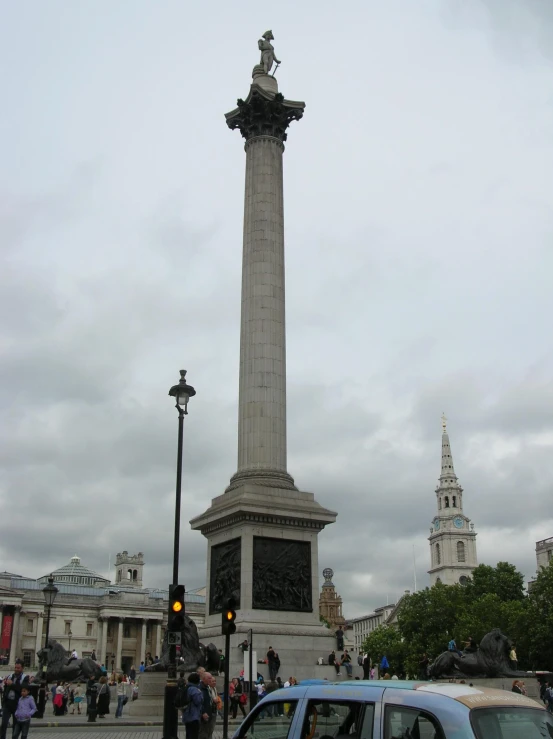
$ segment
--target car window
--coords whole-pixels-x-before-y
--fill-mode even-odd
[[[437,719],[431,715],[423,711],[403,707],[387,706],[385,712],[385,724],[384,739],[445,739],[444,733]]]
[[[355,701],[332,701],[312,700],[308,702],[302,728],[301,739],[345,739],[350,737],[358,739],[372,739],[374,712],[374,704],[366,704]]]
[[[541,739],[553,737],[553,717],[548,712],[538,709],[514,707],[510,708],[498,707],[473,709],[470,715],[473,728],[478,739],[509,739],[521,737],[525,739]]]
[[[252,713],[244,723],[238,736],[242,739],[247,737],[261,739],[287,739],[297,705],[297,701],[265,702],[262,709]]]

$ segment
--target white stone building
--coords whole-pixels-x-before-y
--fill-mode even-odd
[[[353,631],[353,648],[355,653],[362,651],[364,641],[370,633],[379,626],[385,624],[387,619],[395,608],[395,604],[391,604],[374,609],[374,611],[366,615],[349,620],[349,624]]]
[[[536,542],[536,559],[538,572],[543,567],[548,567],[553,555],[553,537]]]
[[[465,582],[477,564],[476,537],[473,524],[463,512],[463,489],[459,484],[455,474],[449,439],[446,428],[445,417],[443,417],[442,450],[441,473],[436,491],[437,512],[432,522],[429,539],[431,559],[431,567],[429,571],[431,586],[439,582],[450,585]]]
[[[115,584],[81,564],[79,557],[74,556],[69,563],[51,573],[59,591],[52,609],[50,624],[50,637],[62,643],[68,650],[75,648],[80,656],[90,656],[94,649],[98,661],[110,669],[114,667],[127,672],[133,664],[137,669],[148,652],[159,655],[167,621],[168,591],[142,587],[144,562],[142,553],[130,555],[125,551],[117,555],[115,566]],[[26,666],[32,668],[36,666],[36,654],[44,643],[46,628],[46,609],[42,589],[47,583],[50,572],[37,580],[5,572],[0,574],[0,656],[12,666],[16,657],[23,659]],[[203,625],[205,617],[205,595],[190,591],[186,596],[186,611],[198,625]]]

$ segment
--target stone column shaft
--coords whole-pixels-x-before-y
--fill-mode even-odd
[[[101,645],[99,657],[100,664],[104,664],[106,668],[108,667],[107,662],[107,639],[108,625],[108,621],[104,619],[104,620],[100,622],[102,624]]]
[[[143,619],[142,624],[141,640],[140,651],[140,662],[145,662],[146,645],[147,625],[147,621]]]
[[[159,658],[161,655],[161,626],[162,626],[161,622],[157,622],[156,625],[156,642],[155,653]]]
[[[124,619],[120,617],[118,624],[117,649],[116,654],[115,669],[121,669],[122,646],[123,634],[123,623]]]
[[[44,614],[39,612],[37,620],[37,631],[35,647],[35,659],[42,646],[42,638],[43,624]]]
[[[286,101],[278,92],[276,80],[264,74],[255,77],[246,101],[238,100],[238,108],[226,115],[227,125],[232,129],[238,128],[245,139],[246,163],[243,244],[238,439],[238,471],[232,478],[228,491],[249,482],[259,486],[278,487],[296,490],[293,479],[287,472],[285,300],[284,227],[283,198],[283,154],[287,128],[292,120],[298,120],[303,116],[304,103]]]
[[[283,180],[282,141],[272,137],[255,137],[246,143],[246,171],[243,250],[241,336],[238,440],[238,471],[253,469],[286,472],[287,459],[286,438],[286,380]]]
[[[19,634],[20,612],[21,608],[16,605],[15,609],[13,625],[12,630],[12,636],[10,648],[9,661],[9,665],[14,665],[17,654],[17,646]]]

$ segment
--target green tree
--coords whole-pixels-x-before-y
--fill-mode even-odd
[[[538,573],[535,581],[530,589],[528,599],[529,605],[527,623],[529,632],[528,647],[531,669],[553,670],[553,642],[551,638],[553,631],[553,567],[550,561],[549,566],[541,569]]]
[[[480,565],[474,569],[466,586],[466,592],[468,597],[475,599],[487,594],[494,594],[503,602],[521,600],[525,598],[524,589],[524,577],[512,564],[505,562],[499,562],[495,568],[488,565]]]
[[[390,666],[389,672],[397,674],[405,673],[405,659],[406,653],[404,641],[396,627],[392,626],[381,625],[374,629],[366,639],[363,645],[363,649],[370,657],[373,663],[380,665],[382,659],[385,655]]]
[[[438,583],[432,587],[405,597],[398,614],[398,628],[406,643],[406,666],[410,675],[416,675],[418,663],[423,652],[432,660],[447,649],[450,638],[460,639],[459,620],[464,616],[467,605],[467,601],[464,587],[459,585],[449,586]]]

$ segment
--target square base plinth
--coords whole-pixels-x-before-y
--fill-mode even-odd
[[[326,525],[335,521],[337,514],[316,503],[312,493],[251,484],[245,484],[212,500],[212,506],[203,514],[191,521],[192,528],[201,531],[208,541],[206,619],[199,632],[202,642],[211,641],[221,648],[221,612],[227,597],[234,596],[238,601],[236,622],[237,632],[232,638],[236,648],[248,636],[249,629],[253,631],[254,639],[261,639],[264,657],[270,645],[279,651],[282,665],[305,665],[310,674],[319,657],[327,657],[335,642],[330,631],[321,625],[318,611],[319,589],[318,560],[318,534]]]

